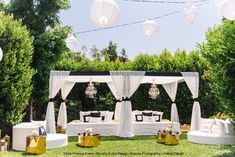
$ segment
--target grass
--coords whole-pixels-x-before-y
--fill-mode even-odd
[[[131,138],[109,137],[101,137],[101,143],[98,147],[90,148],[83,148],[76,146],[77,141],[77,137],[69,137],[69,146],[62,148],[49,150],[44,154],[38,156],[40,157],[76,157],[80,156],[85,157],[89,157],[100,156],[98,157],[109,156],[120,157],[124,156],[128,157],[129,156],[145,157],[152,156],[173,157],[177,156],[182,157],[235,157],[235,146],[222,146],[202,145],[194,144],[187,141],[187,136],[188,135],[184,134],[180,136],[180,141],[178,145],[170,146],[160,144],[156,142],[155,136],[136,136]],[[36,155],[25,154],[24,152],[11,151],[6,152],[0,152],[0,157],[17,157],[26,156],[28,157]]]

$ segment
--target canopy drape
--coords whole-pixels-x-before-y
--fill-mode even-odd
[[[63,102],[62,100],[59,110],[57,122],[57,125],[61,126],[62,129],[66,129],[67,127],[67,110],[65,101],[70,92],[74,86],[75,84],[75,82],[65,81],[61,89],[61,94]]]
[[[70,72],[68,71],[52,71],[50,72],[49,89],[49,99],[50,99],[48,104],[46,114],[46,129],[48,133],[56,133],[55,124],[55,116],[54,107],[54,103],[51,99],[53,99],[59,91],[61,88],[67,76],[68,76]]]
[[[198,98],[199,88],[199,73],[195,72],[181,72],[182,76],[183,74],[184,79],[192,94],[194,101],[191,120],[191,131],[196,130],[198,130],[200,126],[200,121],[199,117],[201,117],[201,111],[199,111],[200,109],[200,105],[198,101],[196,99]]]
[[[145,74],[145,72],[143,71],[111,71],[110,74],[112,78],[112,80],[118,92],[123,99],[120,110],[120,119],[119,123],[118,136],[123,137],[132,137],[133,135],[132,119],[132,106],[130,100],[129,101],[130,98],[137,89],[139,86]]]
[[[174,82],[166,84],[162,84],[163,87],[171,99],[172,100],[171,113],[171,121],[174,122],[179,122],[179,118],[177,108],[175,101],[177,92],[178,82],[179,81],[175,82]]]
[[[120,117],[120,113],[121,105],[123,103],[121,103],[122,98],[118,92],[116,87],[115,86],[113,82],[108,82],[107,84],[111,91],[117,101],[115,106],[114,119],[115,121],[119,121]],[[118,102],[119,100],[120,102]]]

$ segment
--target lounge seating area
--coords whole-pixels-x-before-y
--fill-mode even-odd
[[[67,135],[70,136],[77,136],[77,134],[82,132],[87,128],[92,128],[94,132],[98,133],[102,136],[117,136],[118,130],[119,125],[118,116],[116,116],[117,120],[113,120],[113,112],[107,111],[87,111],[85,112],[80,112],[80,120],[75,120],[71,122],[67,125]],[[176,131],[177,132],[181,133],[180,127],[180,123],[176,122],[173,122],[173,123],[168,120],[162,120],[163,112],[153,111],[139,111],[135,110],[137,111],[132,111],[132,117],[133,123],[132,121],[133,133],[135,135],[156,135],[157,131],[167,127],[172,126],[172,129]]]
[[[27,122],[21,123],[13,127],[13,141],[12,146],[13,150],[21,151],[25,151],[26,149],[26,137],[32,135],[32,132],[39,129],[39,127],[44,126],[45,129],[45,122],[43,121],[38,122],[34,121],[35,122]],[[64,147],[68,145],[68,136],[65,134],[46,134],[46,149],[51,149]]]

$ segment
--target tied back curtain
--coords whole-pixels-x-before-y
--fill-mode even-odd
[[[182,76],[183,74],[184,79],[192,94],[193,99],[194,99],[198,98],[199,92],[199,73],[195,72],[181,72]],[[198,101],[194,101],[192,114],[191,121],[191,131],[195,130],[199,130],[200,126],[201,111],[199,111],[200,109],[200,105]]]
[[[107,84],[110,89],[116,100],[121,100],[122,98],[118,92],[116,87],[115,86],[113,82],[107,82]],[[114,119],[115,121],[119,121],[120,117],[120,113],[121,105],[123,103],[119,102],[116,102],[114,115]]]
[[[167,93],[171,99],[172,100],[171,113],[171,121],[174,122],[179,122],[179,118],[177,108],[175,101],[177,92],[178,82],[172,82],[174,83],[162,84],[162,85]]]
[[[130,101],[128,100],[138,88],[145,74],[145,72],[143,71],[111,71],[110,74],[113,82],[117,90],[120,95],[120,97],[123,97],[124,99],[121,104],[120,113],[120,118],[118,132],[118,136],[123,137],[131,137],[133,136],[132,117],[132,106]]]
[[[69,74],[71,72],[67,71],[52,71],[50,72],[49,89],[49,99],[53,99],[59,91],[61,88],[66,78]],[[48,133],[56,133],[55,124],[55,118],[54,105],[53,101],[49,101],[47,108],[46,115],[46,128]]]
[[[66,129],[67,127],[67,110],[65,100],[74,86],[75,84],[75,82],[73,82],[65,81],[63,85],[62,86],[61,90],[61,94],[63,101],[61,103],[59,110],[57,122],[57,125],[61,126],[62,129]]]

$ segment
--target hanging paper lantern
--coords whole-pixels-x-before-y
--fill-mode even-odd
[[[78,44],[77,43],[77,39],[73,34],[69,34],[65,40],[67,48],[71,49],[70,50],[70,51],[75,52],[77,51]]]
[[[0,62],[2,60],[3,56],[3,52],[0,46]]]
[[[148,95],[149,93],[149,97],[152,99],[155,99],[159,96],[160,92],[158,88],[157,89],[157,85],[153,84],[152,84],[150,89],[149,90]]]
[[[143,22],[141,26],[141,29],[145,36],[150,37],[154,36],[158,31],[159,29],[158,24],[153,20],[147,20]]]
[[[235,0],[227,0],[221,7],[221,12],[224,17],[229,20],[235,20]]]
[[[92,81],[90,81],[90,84],[89,82],[87,89],[86,87],[85,93],[88,98],[95,98],[93,97],[97,94],[97,90],[92,83]]]
[[[222,6],[226,1],[227,0],[214,0],[215,4],[217,7],[218,8],[220,9]]]
[[[99,27],[103,28],[111,26],[116,22],[119,17],[119,8],[117,4],[114,0],[94,0],[90,8],[90,15],[93,22]]]
[[[188,4],[186,8],[184,10],[184,15],[185,19],[189,21],[189,22],[193,24],[197,16],[197,7],[192,4]]]

